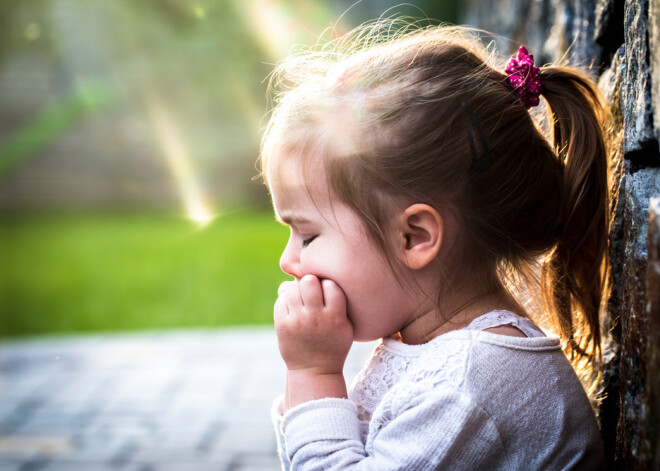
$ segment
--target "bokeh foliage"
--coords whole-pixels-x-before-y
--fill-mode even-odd
[[[279,252],[286,242],[287,230],[274,222],[271,212],[240,212],[219,217],[203,229],[195,228],[187,220],[162,214],[138,213],[43,215],[5,215],[0,218],[0,251],[3,255],[0,273],[0,298],[2,302],[0,321],[0,338],[28,334],[100,330],[155,329],[178,327],[208,327],[272,323],[272,309],[277,287],[286,277],[278,268]]]
[[[459,2],[423,0],[399,5],[391,0],[112,0],[0,0],[0,261],[0,338],[38,333],[270,323],[276,287],[285,278],[276,264],[286,239],[286,230],[274,222],[264,191],[252,180],[265,108],[266,79],[273,66],[295,44],[315,44],[321,35],[327,40],[381,14],[423,16],[456,23]],[[205,223],[213,212],[220,217],[202,228],[185,218],[195,219],[189,199],[210,200]]]

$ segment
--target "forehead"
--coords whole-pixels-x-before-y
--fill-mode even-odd
[[[315,165],[313,169],[302,165],[295,159],[281,159],[274,168],[269,169],[267,177],[274,208],[277,214],[283,219],[299,212],[322,212],[321,210],[332,206],[331,197],[327,188],[325,173],[321,165]]]

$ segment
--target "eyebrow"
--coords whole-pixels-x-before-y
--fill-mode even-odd
[[[286,215],[282,216],[277,213],[276,214],[276,219],[280,222],[290,226],[293,225],[300,224],[309,223],[312,222],[308,219],[298,216],[292,216]]]

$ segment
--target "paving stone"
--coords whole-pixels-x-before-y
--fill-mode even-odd
[[[61,460],[73,463],[110,463],[120,454],[125,447],[127,439],[116,435],[100,439],[89,436],[84,438],[79,437],[74,439],[72,443],[73,446],[71,451],[62,456]]]
[[[18,471],[23,464],[24,464],[24,460],[15,460],[5,459],[1,457],[0,458],[0,471]]]
[[[266,450],[272,450],[274,454],[276,447],[276,441],[272,427],[268,420],[253,420],[251,421],[243,420],[239,422],[227,424],[217,442],[212,453],[215,456],[227,456],[234,453],[239,453],[244,455],[257,454]]]
[[[238,455],[230,468],[231,471],[276,471],[280,469],[280,465],[278,457],[275,455],[248,455],[250,456]]]
[[[141,471],[225,471],[231,469],[231,461],[223,460],[223,461],[204,463],[200,463],[196,461],[192,462],[163,463],[159,463],[143,467]],[[280,468],[271,468],[271,470],[276,470]]]
[[[64,436],[51,436],[43,434],[41,435],[22,435],[0,436],[0,462],[5,460],[14,461],[28,462],[40,459],[48,459],[60,455],[65,454],[71,450],[73,446],[71,438]]]
[[[12,400],[23,398],[32,393],[39,387],[45,383],[48,379],[39,374],[22,375],[15,371],[5,371],[0,365],[0,402],[6,403]],[[35,371],[29,365],[25,365],[25,368],[30,368],[30,371]]]
[[[9,464],[7,468],[16,471],[38,471],[42,469],[49,461],[46,459],[36,459],[30,461],[22,462],[17,464],[15,463]],[[0,471],[6,469],[2,467],[0,463]]]
[[[141,467],[135,464],[130,464],[118,466],[108,463],[82,462],[63,461],[56,462],[50,462],[39,468],[38,471],[141,471]],[[194,467],[189,470],[194,471]]]
[[[270,329],[232,329],[220,331],[193,331],[106,335],[10,342],[0,345],[0,471],[61,470],[177,471],[272,470],[279,469],[274,435],[270,421],[271,401],[283,392],[285,367],[278,353],[275,333]],[[357,373],[373,348],[373,344],[355,344],[347,360],[345,371],[348,382]],[[2,437],[24,440],[21,447],[2,450]],[[49,441],[63,445],[46,451],[40,446]]]
[[[171,444],[153,444],[139,450],[131,456],[131,462],[143,464],[160,463],[198,463],[204,461],[204,454],[193,447],[182,444]]]
[[[72,436],[81,426],[74,420],[75,415],[64,412],[51,412],[49,411],[31,415],[17,430],[22,433],[35,434],[42,434],[60,436]]]
[[[202,411],[190,407],[185,410],[180,410],[166,411],[157,417],[157,429],[160,434],[172,434],[176,435],[187,434],[202,434],[206,429],[217,421],[222,416],[219,414],[210,414],[206,411]]]

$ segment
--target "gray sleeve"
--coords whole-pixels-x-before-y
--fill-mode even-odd
[[[292,468],[298,470],[405,470],[506,468],[506,454],[499,434],[490,416],[480,408],[475,406],[465,394],[453,388],[439,388],[428,390],[419,390],[407,396],[408,401],[402,401],[400,396],[396,402],[403,405],[396,410],[385,403],[379,414],[375,414],[371,422],[370,439],[367,446],[361,441],[355,405],[348,399],[323,399],[302,404],[285,414],[281,428],[286,438],[286,453],[291,462]]]
[[[280,459],[282,471],[289,471],[291,466],[290,461],[286,454],[286,450],[285,446],[284,437],[281,430],[282,415],[280,413],[280,406],[284,398],[283,396],[278,396],[273,402],[271,409],[271,419],[275,432],[278,454]]]

